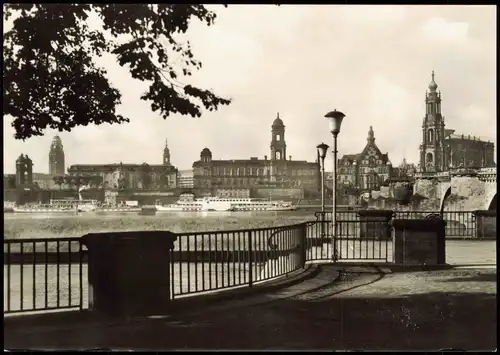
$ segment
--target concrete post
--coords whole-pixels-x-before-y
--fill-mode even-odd
[[[392,234],[394,243],[393,242],[394,263],[403,266],[429,266],[442,265],[446,264],[445,241],[445,232],[446,222],[442,219],[395,219],[390,222],[393,228]]]
[[[497,235],[496,234],[496,210],[477,210],[472,212],[476,221],[476,237],[479,239],[496,239]]]
[[[149,231],[145,232],[123,232],[95,233],[84,235],[81,239],[81,243],[88,248],[88,270],[90,310],[99,314],[111,316],[141,316],[166,314],[171,299],[170,254],[177,236],[173,233],[158,231]]]

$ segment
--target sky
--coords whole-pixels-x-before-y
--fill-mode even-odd
[[[4,117],[4,172],[15,172],[15,159],[22,153],[33,159],[35,172],[48,173],[48,147],[57,133],[63,141],[67,169],[72,164],[139,163],[161,164],[163,149],[167,139],[173,165],[188,170],[206,146],[212,151],[213,159],[245,159],[270,155],[271,125],[278,112],[286,127],[287,154],[294,160],[315,161],[317,145],[322,142],[333,145],[325,114],[335,108],[346,114],[338,140],[339,155],[360,153],[366,144],[369,127],[373,126],[377,145],[383,154],[387,152],[393,165],[398,165],[404,157],[410,162],[418,163],[418,150],[422,135],[421,128],[425,110],[424,101],[432,70],[442,95],[442,109],[447,128],[496,142],[496,10],[494,6],[439,6],[281,5],[231,5],[227,7],[211,5],[218,16],[215,25],[208,27],[194,20],[185,36],[191,43],[194,55],[203,62],[203,68],[193,76],[191,83],[214,91],[218,95],[231,98],[233,103],[214,112],[204,112],[200,118],[173,115],[166,120],[150,110],[150,104],[139,99],[147,84],[131,79],[126,69],[120,67],[111,56],[97,58],[96,62],[108,69],[108,78],[124,94],[119,111],[132,119],[129,124],[79,127],[70,132],[47,131],[43,137],[34,137],[25,141],[15,140],[9,117]],[[324,164],[331,165],[331,152]]]

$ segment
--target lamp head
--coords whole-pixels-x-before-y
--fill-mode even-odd
[[[339,132],[341,127],[342,121],[345,116],[345,114],[339,111],[335,110],[326,114],[325,116],[329,121],[330,132],[334,135],[338,135]]]
[[[329,146],[324,143],[322,143],[317,146],[317,150],[320,158],[323,160],[324,160],[327,154],[327,153]]]

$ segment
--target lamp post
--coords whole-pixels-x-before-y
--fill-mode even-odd
[[[332,204],[332,228],[333,232],[332,239],[332,258],[334,262],[338,260],[336,241],[337,235],[336,206],[337,178],[337,138],[340,131],[342,121],[345,116],[345,114],[339,111],[335,110],[326,114],[325,116],[329,121],[329,127],[333,137],[333,171]]]
[[[324,143],[321,143],[316,147],[318,152],[318,156],[320,157],[321,175],[321,212],[324,213],[325,211],[325,184],[324,179],[325,167],[324,162],[329,146]]]
[[[329,146],[322,142],[322,143],[317,146],[317,151],[321,166],[321,237],[323,238],[325,234],[324,232],[325,228],[325,182],[324,178],[325,172],[325,166],[324,162]]]

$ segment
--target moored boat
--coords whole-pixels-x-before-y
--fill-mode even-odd
[[[64,213],[87,212],[91,212],[97,210],[98,200],[86,200],[64,199],[60,200],[52,199],[49,204],[39,204],[16,206],[12,207],[14,213]]]
[[[286,201],[274,201],[263,199],[241,198],[230,198],[208,197],[203,198],[187,200],[180,200],[173,204],[166,205],[162,205],[157,202],[155,208],[157,212],[204,212],[243,211],[292,211],[297,209],[297,207]]]

